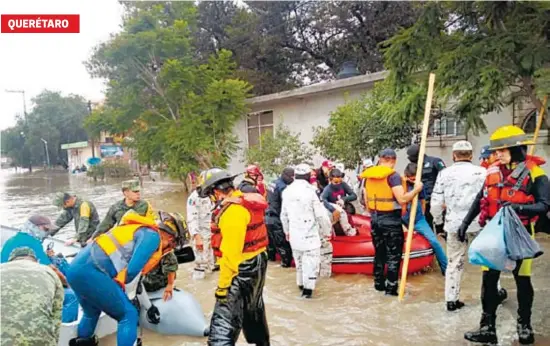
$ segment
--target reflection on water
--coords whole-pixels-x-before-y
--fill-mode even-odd
[[[436,272],[410,277],[407,284],[407,297],[403,303],[374,291],[372,278],[359,275],[341,275],[320,281],[313,300],[302,300],[295,283],[295,271],[270,264],[264,293],[267,309],[272,345],[434,345],[466,345],[462,333],[477,326],[481,309],[479,301],[481,278],[479,268],[468,265],[462,285],[461,299],[468,305],[461,311],[450,313],[445,310],[444,299],[444,278]],[[50,203],[56,191],[69,190],[94,202],[101,216],[105,214],[109,206],[121,197],[120,184],[114,182],[106,184],[89,182],[85,179],[61,174],[7,175],[3,171],[0,175],[0,219],[2,224],[19,225],[33,212],[38,212],[54,218],[59,212]],[[550,345],[550,266],[546,255],[535,261],[533,281],[536,291],[532,322],[537,336],[537,345]],[[509,291],[509,300],[499,309],[497,323],[500,345],[517,345],[515,320],[517,307],[515,286],[512,275],[503,275],[502,284]],[[142,195],[151,201],[154,207],[172,211],[184,212],[186,199],[179,185],[159,182],[146,182]],[[196,295],[209,319],[213,310],[217,273],[202,281],[191,280],[193,264],[181,265],[177,280],[178,286]],[[205,339],[176,336],[162,336],[143,330],[144,346],[154,346],[205,345]],[[550,253],[550,238],[543,236],[538,238],[545,251]],[[112,336],[101,340],[100,345],[116,346],[116,338]],[[65,233],[74,231],[72,223]],[[246,344],[242,337],[239,342]]]

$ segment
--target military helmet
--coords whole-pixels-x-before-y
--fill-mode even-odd
[[[531,140],[529,140],[525,132],[520,128],[516,126],[512,125],[508,125],[499,128],[491,135],[490,140],[490,150],[495,150],[513,147],[519,146],[530,145],[536,144]]]
[[[204,198],[212,194],[214,189],[221,186],[225,183],[232,185],[233,180],[236,176],[231,174],[225,170],[218,168],[212,168],[206,172],[205,176],[205,180],[199,192],[200,197]]]
[[[189,241],[189,235],[186,223],[184,217],[179,213],[171,213],[160,211],[158,213],[159,229],[175,237],[176,241],[179,245],[182,245]]]

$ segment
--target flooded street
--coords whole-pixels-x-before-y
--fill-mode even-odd
[[[477,327],[481,308],[479,300],[481,280],[480,268],[468,265],[462,285],[461,300],[465,301],[466,307],[457,312],[450,313],[446,311],[444,301],[444,278],[437,272],[409,277],[407,285],[407,295],[405,301],[401,303],[374,290],[372,278],[360,275],[341,275],[320,281],[312,300],[300,299],[293,269],[286,269],[270,262],[264,294],[271,336],[271,345],[421,345],[425,346],[448,345],[467,345],[462,336],[464,332]],[[15,174],[0,170],[0,221],[6,225],[20,225],[33,213],[40,213],[55,219],[59,212],[51,203],[55,192],[67,190],[93,202],[102,218],[110,205],[122,197],[119,183],[114,181],[107,183],[93,183],[82,177],[71,177],[66,173],[55,173]],[[550,345],[550,239],[545,235],[537,237],[547,254],[535,261],[533,283],[536,290],[532,321],[537,340],[536,345]],[[500,345],[518,345],[516,331],[516,291],[513,277],[509,274],[502,277],[501,284],[508,290],[509,298],[498,311],[497,328]],[[184,212],[186,198],[180,186],[168,183],[146,181],[142,196],[159,209]],[[202,305],[205,314],[210,317],[213,310],[217,273],[202,281],[192,281],[191,276],[193,264],[181,265],[177,279],[178,286],[194,294]],[[176,337],[163,336],[143,331],[144,346],[204,345],[206,340],[201,338]],[[100,346],[116,345],[115,337],[100,340]],[[74,231],[72,223],[62,231],[61,236]]]

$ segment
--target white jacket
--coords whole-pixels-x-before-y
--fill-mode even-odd
[[[327,212],[316,194],[315,189],[308,181],[297,179],[284,190],[282,194],[282,208],[280,217],[285,234],[288,235],[290,244],[293,249],[300,251],[312,250],[321,247],[321,238],[330,238],[332,225]]]
[[[483,187],[486,175],[486,169],[468,162],[457,162],[441,171],[438,176],[431,196],[430,211],[434,219],[434,223],[438,225],[443,224],[443,211],[446,210],[444,230],[447,232],[457,232],[464,218],[468,212],[476,197]],[[473,222],[468,232],[474,232],[479,230],[478,222]]]
[[[194,190],[191,194],[188,199],[187,208],[187,224],[191,237],[198,233],[202,236],[206,235],[210,232],[211,212],[212,214],[213,205],[209,198],[200,198],[196,190]]]

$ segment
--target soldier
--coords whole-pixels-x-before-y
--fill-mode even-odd
[[[431,211],[436,229],[447,232],[449,235],[446,242],[447,248],[448,263],[445,278],[445,297],[448,311],[454,311],[463,307],[464,303],[459,298],[461,280],[464,269],[465,257],[468,246],[457,239],[456,233],[469,209],[483,185],[487,171],[482,167],[472,164],[473,152],[472,145],[466,141],[457,141],[452,148],[454,164],[440,173],[435,184],[432,195],[432,206]],[[478,232],[480,227],[475,227],[468,230],[472,232]],[[443,215],[445,210],[445,221]]]
[[[213,204],[209,197],[201,198],[199,194],[201,186],[204,182],[206,171],[202,171],[197,179],[195,188],[188,198],[187,207],[187,223],[189,231],[194,243],[195,261],[195,267],[193,273],[193,279],[204,279],[206,272],[210,273],[214,270],[215,260],[211,244],[211,233],[210,226],[212,215]]]
[[[151,218],[155,218],[156,216],[150,203],[141,199],[140,190],[140,184],[138,180],[129,180],[122,182],[122,191],[124,195],[124,199],[111,206],[102,222],[99,224],[92,237],[93,240],[98,236],[105,233],[118,224],[126,212],[131,209],[143,216]],[[92,242],[89,239],[88,242]]]
[[[65,226],[72,220],[74,220],[76,234],[76,238],[67,241],[65,244],[69,246],[77,242],[82,246],[85,246],[87,241],[89,240],[100,222],[97,210],[93,203],[82,199],[74,195],[64,192],[58,192],[54,200],[54,205],[59,208],[63,208],[63,213],[59,216],[55,222],[56,227],[48,233],[53,236],[61,229]]]
[[[142,281],[144,287],[147,292],[154,292],[164,288],[164,293],[163,297],[164,301],[171,299],[175,285],[176,274],[178,269],[178,260],[173,250],[163,256],[158,266],[145,276]]]
[[[0,337],[2,346],[26,346],[30,345],[57,346],[60,332],[64,294],[62,284],[55,272],[47,266],[42,265],[38,263],[34,252],[30,248],[24,247],[13,251],[9,258],[9,262],[0,265],[1,287],[0,292],[1,296],[0,303],[1,314],[0,319],[0,325],[1,333]]]

